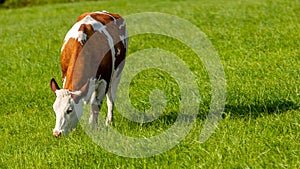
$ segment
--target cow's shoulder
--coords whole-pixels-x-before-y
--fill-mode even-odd
[[[86,12],[82,14],[77,18],[77,22],[81,21],[81,20],[92,13],[94,12]]]

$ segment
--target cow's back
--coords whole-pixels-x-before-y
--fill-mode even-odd
[[[69,31],[66,36],[63,44],[61,57],[62,75],[64,83],[63,88],[73,91],[80,89],[85,84],[89,78],[94,77],[104,79],[109,84],[112,74],[118,67],[125,58],[127,45],[125,21],[117,14],[112,14],[105,12],[88,12],[79,16],[77,21]]]

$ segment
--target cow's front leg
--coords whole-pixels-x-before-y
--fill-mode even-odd
[[[103,98],[104,100],[106,86],[106,82],[103,80],[104,81],[100,81],[98,87],[93,93],[91,99],[91,108],[89,122],[92,125],[97,126],[98,124],[98,115],[99,115],[102,104]]]
[[[91,98],[90,112],[89,123],[90,124],[93,126],[97,126],[98,124],[98,118],[99,112],[101,108],[102,102],[99,103],[97,100],[96,94],[97,94],[95,90]]]

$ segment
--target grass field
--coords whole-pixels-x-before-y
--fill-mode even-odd
[[[151,1],[122,0],[116,1],[83,2],[62,4],[53,4],[17,9],[0,9],[0,84],[1,88],[0,107],[0,168],[300,168],[300,80],[300,49],[300,14],[299,1],[279,0],[214,1],[190,0],[186,1],[156,0]],[[52,136],[52,130],[55,124],[55,116],[52,107],[55,97],[50,90],[49,81],[53,76],[60,81],[61,71],[59,62],[60,50],[63,38],[80,13],[87,11],[98,11],[103,9],[126,16],[135,13],[148,11],[172,14],[189,21],[206,34],[218,52],[226,75],[226,103],[224,113],[216,131],[205,143],[199,144],[199,135],[207,114],[211,97],[209,78],[201,60],[186,46],[171,38],[155,35],[142,35],[129,38],[129,54],[142,49],[151,48],[160,48],[172,51],[181,57],[195,75],[201,97],[199,115],[193,128],[184,140],[167,152],[148,158],[134,158],[122,157],[106,151],[91,140],[80,125],[67,137],[57,139]],[[146,137],[161,133],[171,126],[178,110],[178,91],[172,80],[162,81],[169,79],[167,75],[149,71],[144,75],[139,75],[133,79],[131,91],[133,93],[132,100],[136,107],[142,109],[149,106],[147,98],[148,91],[152,89],[151,82],[162,83],[159,88],[176,96],[168,100],[168,106],[162,117],[151,123],[142,125],[125,119],[120,113],[116,113],[114,128],[126,135],[138,137]],[[102,114],[105,115],[106,110],[104,106]]]
[[[0,8],[12,8],[27,7],[39,5],[52,4],[58,3],[75,2],[91,1],[93,0],[1,0],[0,3]]]

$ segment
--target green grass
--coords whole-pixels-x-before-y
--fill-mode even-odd
[[[1,45],[0,56],[0,84],[1,88],[0,107],[0,168],[166,168],[300,168],[300,162],[300,93],[299,89],[300,63],[300,23],[298,17],[300,13],[299,2],[285,0],[225,1],[127,1],[84,2],[67,4],[58,4],[17,9],[0,9],[0,41]],[[81,12],[103,10],[120,13],[124,16],[138,12],[151,11],[162,12],[178,16],[191,22],[207,35],[218,52],[223,65],[226,77],[227,89],[225,111],[216,131],[205,143],[200,144],[198,140],[209,106],[211,96],[209,79],[201,60],[186,46],[171,38],[154,35],[143,35],[130,38],[129,54],[139,50],[151,47],[157,47],[174,52],[186,62],[195,75],[201,97],[199,116],[192,130],[183,141],[167,152],[148,158],[138,159],[118,156],[105,150],[93,143],[80,125],[67,137],[57,139],[52,136],[52,130],[55,124],[55,118],[52,106],[55,97],[50,90],[49,82],[52,77],[60,79],[61,73],[59,61],[61,43],[67,31]],[[162,116],[154,122],[143,124],[135,123],[123,118],[121,114],[116,112],[114,128],[126,135],[144,137],[159,134],[171,126],[178,112],[178,99],[177,88],[170,77],[161,72],[156,73],[155,70],[150,70],[144,75],[140,74],[131,82],[132,100],[138,109],[149,108],[147,93],[156,85],[167,93],[168,99],[167,109]],[[102,113],[104,115],[106,111],[104,106]],[[148,85],[153,80],[154,85]]]
[[[16,8],[32,6],[40,5],[51,4],[58,3],[75,2],[91,1],[93,0],[2,0],[5,1],[0,4],[0,8]]]

